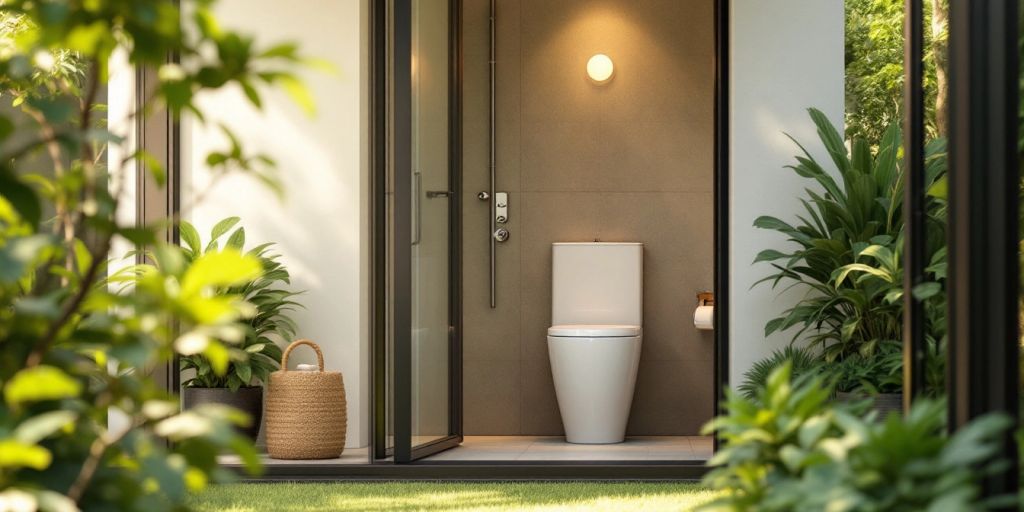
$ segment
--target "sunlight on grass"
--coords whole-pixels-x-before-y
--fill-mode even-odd
[[[541,511],[604,511],[633,510],[656,511],[686,511],[713,498],[711,492],[695,484],[675,483],[603,482],[496,483],[384,482],[378,483],[281,483],[217,485],[192,498],[191,505],[200,512],[254,512],[270,510],[286,512],[330,511],[404,511],[415,510],[438,511],[489,511],[512,510]]]

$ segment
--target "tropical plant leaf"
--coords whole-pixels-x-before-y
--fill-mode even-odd
[[[857,137],[845,144],[840,133],[820,110],[809,109],[808,113],[817,130],[819,142],[831,161],[822,165],[803,144],[790,137],[799,151],[789,169],[812,184],[805,188],[806,198],[798,199],[804,211],[793,220],[769,216],[758,217],[753,225],[785,235],[786,247],[762,249],[753,262],[771,264],[772,272],[754,284],[769,283],[781,293],[802,289],[806,296],[765,325],[766,336],[781,331],[792,333],[792,340],[814,348],[825,361],[840,361],[864,353],[873,353],[880,340],[898,340],[902,335],[902,199],[901,136],[898,124],[892,122],[880,135],[877,145]],[[936,248],[929,269],[929,280],[937,284],[923,287],[928,293],[925,306],[932,316],[944,309],[945,260],[941,257],[945,212],[944,202],[933,198],[926,202],[929,228],[934,234],[928,242]],[[935,142],[926,147],[927,183],[941,181],[946,165],[944,142]],[[886,386],[888,367],[864,377],[873,387]],[[929,322],[929,338],[942,339],[944,327],[938,322]]]
[[[196,258],[202,251],[199,234],[193,225],[185,221],[182,221],[179,226],[179,235],[181,239],[187,246]]]
[[[240,217],[228,217],[218,222],[212,229],[210,242],[213,243],[226,233],[233,227],[240,222]]]

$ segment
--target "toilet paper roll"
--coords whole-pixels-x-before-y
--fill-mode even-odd
[[[318,371],[320,367],[316,364],[299,364],[296,366],[296,370],[301,371]]]
[[[714,306],[698,306],[694,313],[694,326],[700,330],[713,330],[714,322]]]

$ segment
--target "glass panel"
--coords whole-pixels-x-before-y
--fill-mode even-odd
[[[823,217],[827,223],[820,234],[826,239],[836,237],[836,228],[843,228],[838,236],[843,252],[837,260],[819,266],[825,290],[834,290],[835,306],[829,306],[826,333],[831,343],[824,349],[824,358],[835,378],[840,396],[878,396],[876,404],[898,403],[903,387],[903,249],[904,221],[902,175],[907,170],[906,159],[898,157],[906,128],[904,104],[904,36],[905,12],[903,0],[845,0],[845,134],[851,173],[836,172],[840,189],[847,190],[846,199],[851,204],[871,205],[848,226]],[[864,175],[871,176],[876,186],[858,184]],[[836,279],[844,269],[851,271],[842,279]]]
[[[924,393],[934,397],[945,395],[947,328],[946,272],[947,262],[947,182],[948,92],[948,0],[924,0],[923,7],[924,48],[925,177],[926,211],[926,270],[924,284],[918,286],[914,293],[924,304],[925,315],[926,357],[924,363]]]
[[[411,281],[412,293],[412,358],[411,429],[413,447],[450,435],[449,399],[450,327],[450,255],[449,224],[450,204],[448,119],[449,113],[449,55],[448,0],[412,0],[411,66],[412,88],[411,94],[412,221]]]
[[[943,395],[945,383],[946,308],[945,281],[947,220],[945,194],[947,114],[947,36],[948,0],[923,0],[921,6],[923,80],[911,88],[921,92],[923,107],[923,149],[918,138],[911,149],[903,146],[900,173],[910,172],[908,155],[925,155],[923,183],[925,232],[922,236],[909,233],[905,224],[904,179],[878,190],[877,203],[886,206],[885,229],[870,233],[870,239],[859,242],[883,246],[881,254],[895,254],[898,259],[889,280],[881,280],[865,275],[858,284],[844,282],[856,295],[865,297],[865,308],[855,314],[860,320],[850,339],[863,342],[856,351],[843,355],[839,370],[840,391],[860,391],[895,393],[902,391],[903,344],[907,342],[903,324],[904,304],[899,292],[912,293],[923,305],[923,325],[925,344],[923,385],[927,396]],[[846,101],[845,132],[856,161],[857,146],[868,148],[873,157],[878,158],[884,145],[886,131],[892,126],[902,131],[904,143],[909,134],[905,77],[906,23],[906,3],[902,0],[846,0]],[[916,244],[923,242],[924,274],[911,289],[903,290],[903,278],[910,270],[905,268],[906,242],[909,236],[917,236]],[[886,263],[874,256],[861,254],[856,261],[887,272]],[[875,164],[875,174],[886,171]]]

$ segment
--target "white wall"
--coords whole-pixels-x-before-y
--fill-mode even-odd
[[[801,142],[816,156],[821,153],[815,128],[806,113],[808,106],[820,109],[838,126],[842,126],[844,102],[844,12],[842,0],[731,0],[731,99],[729,124],[731,131],[730,205],[732,209],[730,221],[730,380],[733,385],[739,384],[751,364],[789,342],[791,334],[776,334],[765,341],[764,325],[800,297],[797,293],[779,298],[769,285],[750,286],[772,270],[767,264],[750,265],[761,249],[779,247],[785,240],[780,235],[752,227],[753,220],[761,215],[774,215],[788,220],[801,208],[798,199],[807,183],[783,166],[791,163],[799,150],[783,133],[788,133]]]
[[[312,339],[323,347],[327,368],[343,372],[348,396],[348,447],[367,445],[369,339],[369,195],[367,135],[368,103],[367,4],[366,0],[305,0],[299,3],[267,0],[223,0],[216,5],[221,25],[250,32],[261,45],[288,40],[298,42],[303,54],[328,61],[337,68],[336,74],[309,69],[301,74],[315,97],[318,115],[311,119],[282,92],[266,94],[262,113],[249,106],[240,90],[233,89],[203,96],[199,102],[207,117],[206,125],[191,117],[182,122],[183,209],[205,238],[215,221],[228,216],[241,216],[249,246],[273,240],[292,274],[294,289],[307,291],[299,300],[306,308],[296,313],[300,336]],[[238,134],[249,151],[265,152],[276,160],[287,197],[282,201],[254,179],[237,174],[213,182],[203,160],[208,152],[226,147],[217,123],[226,123]],[[298,350],[302,362],[316,360],[307,350]]]
[[[136,171],[134,161],[125,158],[136,150],[135,130],[136,124],[133,120],[132,113],[135,103],[135,69],[129,61],[127,51],[119,49],[112,54],[108,64],[109,79],[107,85],[107,126],[111,133],[124,138],[123,144],[108,144],[106,158],[112,177],[107,189],[113,192],[120,191],[120,206],[116,212],[116,222],[122,226],[134,226],[137,222],[136,207]],[[127,257],[137,246],[120,237],[113,238],[107,272],[111,275],[135,263],[134,258]],[[131,428],[131,418],[117,407],[109,407],[108,412],[108,429],[115,433]],[[117,372],[117,363],[110,361],[108,365],[108,371]],[[110,289],[120,289],[121,285],[110,284]],[[117,166],[122,161],[126,163],[122,166]]]

